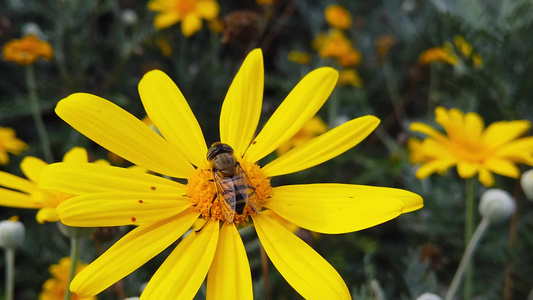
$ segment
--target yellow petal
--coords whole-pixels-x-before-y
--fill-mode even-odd
[[[45,167],[49,164],[36,157],[28,156],[26,156],[21,162],[20,167],[22,171],[26,177],[27,178],[36,183],[39,179],[40,174],[44,167]]]
[[[176,147],[188,161],[197,166],[202,165],[206,160],[205,156],[207,149],[203,134],[197,120],[183,95],[172,79],[160,70],[154,70],[145,74],[139,83],[138,90],[146,112],[157,128],[165,139],[176,146]]]
[[[492,147],[496,147],[504,144],[522,135],[530,129],[531,123],[527,121],[523,120],[518,120],[516,121],[505,121],[495,122],[488,126],[483,133],[482,138],[485,144]]]
[[[493,185],[494,183],[494,177],[488,170],[484,169],[480,169],[478,177],[480,182],[486,187],[489,187]]]
[[[520,175],[520,171],[518,167],[510,160],[493,157],[494,158],[490,158],[484,162],[483,166],[489,170],[495,173],[505,176],[514,178],[518,178]]]
[[[272,177],[292,173],[312,167],[339,155],[344,152],[353,147],[369,135],[379,124],[379,119],[373,116],[364,116],[345,123],[320,136],[316,137],[297,147],[263,167],[262,169],[267,177]]]
[[[202,27],[202,22],[198,15],[193,14],[189,14],[184,16],[184,17],[181,21],[181,29],[184,36],[188,37],[192,36],[195,32],[199,31]]]
[[[179,196],[186,194],[185,185],[179,183],[165,178],[124,168],[94,164],[56,163],[48,166],[42,171],[39,183],[40,188],[58,191],[65,193],[76,195],[81,195],[90,193],[111,192],[129,192],[174,194]]]
[[[82,297],[87,297],[94,296],[132,272],[165,249],[174,242],[188,230],[197,218],[199,214],[195,209],[191,208],[173,217],[156,222],[142,225],[135,228],[123,237],[92,263],[81,271],[73,280],[70,289]]]
[[[208,274],[207,283],[206,299],[229,299],[242,300],[253,299],[252,281],[250,267],[242,240],[234,224],[224,223],[220,231],[220,236],[215,255],[210,269]]]
[[[24,192],[29,194],[38,190],[36,183],[20,177],[13,175],[9,173],[0,171],[0,185],[8,188]]]
[[[59,221],[59,217],[56,211],[56,208],[52,207],[44,207],[37,212],[36,219],[38,223],[42,224],[46,222],[55,222]]]
[[[63,162],[74,163],[88,163],[88,156],[87,152],[84,148],[78,147],[74,147],[65,154],[63,158]]]
[[[484,128],[484,122],[482,118],[476,113],[467,113],[464,118],[465,125],[464,130],[465,138],[469,141],[479,141]]]
[[[247,56],[235,77],[227,93],[223,103],[220,118],[220,132],[221,142],[225,143],[233,147],[236,156],[241,157],[250,143],[255,133],[261,112],[262,104],[264,80],[263,58],[261,49],[255,49]]]
[[[305,185],[294,185],[275,187],[272,192],[272,197],[265,203],[265,207],[272,210],[286,220],[299,226],[315,232],[334,234],[351,232],[368,228],[387,221],[396,217],[402,213],[422,207],[422,198],[414,193],[398,189],[342,184],[309,184]]]
[[[7,189],[0,188],[0,206],[20,208],[39,208],[43,207],[43,203],[34,200],[34,199],[31,195],[24,193]]]
[[[219,6],[217,2],[216,1],[208,0],[199,0],[197,6],[197,11],[199,15],[205,19],[210,20],[214,19],[218,14],[219,10]]]
[[[154,193],[136,193],[117,192],[113,193],[97,193],[74,197],[62,202],[56,209],[63,223],[68,226],[85,227],[105,227],[129,225],[137,225],[155,221],[173,216],[183,211],[192,205],[190,199],[185,195]]]
[[[423,164],[417,171],[415,175],[418,179],[422,179],[426,178],[435,172],[443,173],[444,172],[449,168],[455,165],[455,161],[451,160],[433,160]]]
[[[478,170],[478,166],[474,164],[469,163],[460,161],[457,165],[457,171],[460,177],[463,178],[470,178],[474,176],[477,172]]]
[[[308,245],[293,234],[277,222],[262,214],[258,214],[253,219],[255,229],[262,245],[274,265],[287,282],[304,298],[309,300],[316,299],[351,299],[350,293],[343,280],[333,267]]]
[[[527,163],[533,156],[533,137],[527,137],[516,140],[508,142],[507,144],[503,145],[496,151],[495,156],[509,158],[507,159],[512,159],[522,162],[519,160],[524,160],[524,163]]]
[[[112,152],[135,164],[165,175],[180,178],[187,178],[195,170],[174,146],[167,142],[147,125],[116,105],[102,98],[90,94],[78,93],[73,94],[59,102],[55,110],[60,117],[74,128],[103,147]]]
[[[219,222],[210,222],[198,233],[193,231],[182,241],[178,245],[152,277],[142,294],[139,300],[182,299],[193,299],[204,280],[208,271],[214,256],[217,245],[219,234]],[[227,280],[236,280],[233,278],[227,278]]]
[[[337,80],[338,72],[331,68],[327,67],[323,67],[313,71],[303,78],[293,89],[270,118],[261,131],[249,147],[245,155],[247,161],[255,162],[259,160],[275,150],[283,143],[299,131],[308,120],[311,119],[322,106],[332,92]]]
[[[180,16],[178,13],[170,12],[163,12],[165,13],[160,13],[155,16],[154,21],[154,27],[157,29],[163,29],[171,26],[180,21]]]
[[[409,129],[412,131],[420,132],[425,134],[434,139],[438,142],[440,143],[444,143],[448,140],[444,135],[433,128],[432,127],[422,123],[417,122],[413,122],[412,124],[411,122]]]

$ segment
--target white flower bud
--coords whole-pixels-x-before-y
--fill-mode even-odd
[[[0,221],[0,247],[7,248],[16,248],[22,246],[24,241],[25,233],[25,228],[23,224],[17,220],[19,218],[12,218],[8,220]]]
[[[45,35],[41,29],[37,24],[32,22],[28,22],[23,25],[21,29],[22,35],[23,36],[29,35],[33,35],[37,36],[40,40],[46,40],[46,36]]]
[[[524,193],[529,200],[533,200],[533,169],[530,170],[525,172],[524,172],[522,176],[521,177],[521,186],[524,192]]]
[[[481,215],[486,218],[491,222],[498,222],[504,220],[508,218],[514,213],[515,209],[515,204],[514,200],[509,193],[500,189],[489,189],[481,196],[481,200],[479,206],[479,210]]]
[[[431,293],[425,293],[421,295],[415,300],[441,300],[443,299],[439,296],[435,294]]]
[[[134,25],[137,23],[138,19],[138,17],[134,10],[128,9],[126,9],[121,12],[121,18],[123,23],[127,25]]]

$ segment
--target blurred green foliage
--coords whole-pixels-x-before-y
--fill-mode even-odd
[[[325,6],[336,2],[351,11],[353,24],[345,33],[362,55],[362,62],[356,68],[363,81],[363,87],[338,86],[333,93],[337,114],[331,115],[332,105],[326,104],[319,114],[330,124],[368,114],[376,115],[383,121],[377,131],[352,150],[317,167],[273,180],[274,185],[293,183],[336,182],[395,187],[410,190],[424,196],[425,207],[382,225],[355,233],[314,237],[303,230],[299,233],[340,273],[357,299],[414,299],[426,291],[444,295],[463,253],[464,207],[465,184],[452,169],[442,177],[437,176],[421,181],[415,178],[406,147],[409,123],[415,120],[435,125],[433,111],[437,105],[478,112],[488,124],[494,121],[522,119],[533,121],[533,35],[533,3],[528,0],[450,0],[356,1],[278,0],[271,6],[261,6],[252,1],[220,1],[222,18],[242,9],[257,12],[258,33],[253,38],[221,42],[222,34],[206,28],[189,38],[183,37],[178,25],[157,32],[152,25],[154,13],[148,10],[145,3],[131,0],[43,1],[6,0],[0,3],[0,44],[22,36],[21,30],[30,22],[37,24],[55,52],[51,62],[38,61],[35,65],[40,105],[56,161],[73,146],[85,146],[93,159],[107,158],[107,152],[69,127],[54,114],[53,109],[59,100],[73,92],[87,92],[109,99],[141,119],[145,116],[137,91],[137,84],[146,71],[157,68],[166,72],[179,86],[203,128],[208,144],[218,140],[218,117],[225,94],[246,53],[257,46],[263,49],[265,60],[265,84],[264,107],[261,122],[265,121],[303,75],[320,66],[338,67],[333,60],[319,57],[312,46],[313,38],[328,30],[324,17]],[[506,286],[509,290],[505,299],[526,299],[533,285],[533,204],[525,199],[517,181],[497,176],[496,187],[509,191],[517,200],[519,209],[512,228],[508,222],[490,227],[475,256],[474,293],[479,299],[503,299]],[[43,283],[49,276],[47,268],[69,253],[69,241],[60,235],[55,224],[37,225],[34,211],[2,208],[2,219],[18,214],[27,227],[26,245],[17,254],[16,299],[37,299]],[[31,146],[23,155],[43,156],[26,99],[27,93],[23,67],[10,62],[0,61],[0,126],[15,128],[19,137]],[[453,41],[455,35],[462,35],[483,58],[483,68],[477,69],[467,62],[455,66],[440,63],[424,66],[419,64],[418,57],[425,50]],[[256,299],[265,299],[264,281],[255,231],[245,229],[242,235],[249,253]],[[137,296],[142,283],[147,281],[168,254],[168,249],[122,281],[121,288],[127,296]],[[298,295],[270,265],[270,283],[274,299],[300,299]],[[100,246],[89,239],[84,241],[81,261],[90,262],[129,229],[125,228]],[[395,42],[386,56],[380,58],[375,46],[376,39],[385,35],[392,36]],[[288,60],[287,55],[292,49],[311,53],[311,64],[300,65]],[[11,162],[0,170],[22,176],[18,165],[22,157],[11,156]],[[115,288],[100,294],[99,299],[118,299]],[[173,52],[166,56],[159,46],[163,40]],[[477,183],[476,200],[485,189]],[[196,298],[204,299],[205,287]]]

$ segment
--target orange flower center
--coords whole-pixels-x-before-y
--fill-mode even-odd
[[[249,221],[249,217],[259,213],[252,208],[252,205],[259,211],[270,196],[271,190],[270,180],[265,176],[259,166],[253,163],[243,161],[239,161],[239,165],[243,172],[245,185],[241,185],[235,184],[233,188],[224,188],[224,185],[217,185],[214,178],[214,173],[211,166],[208,165],[197,169],[193,175],[188,179],[187,188],[187,193],[194,205],[199,211],[205,220],[220,220],[228,222],[227,216],[228,208],[228,199],[237,193],[248,196],[242,213],[235,211],[232,222],[237,225],[241,224],[244,225]]]
[[[473,163],[483,163],[487,157],[492,157],[492,150],[480,141],[473,142],[464,140],[456,140],[451,143],[451,149],[455,157],[462,161],[467,161]]]
[[[175,5],[175,10],[182,16],[187,14],[194,10],[196,7],[196,0],[178,0]]]

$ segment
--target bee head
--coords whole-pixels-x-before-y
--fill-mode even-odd
[[[231,146],[228,145],[220,142],[214,142],[208,150],[207,155],[207,160],[209,161],[213,160],[216,156],[223,153],[227,153],[233,155],[234,151]]]

